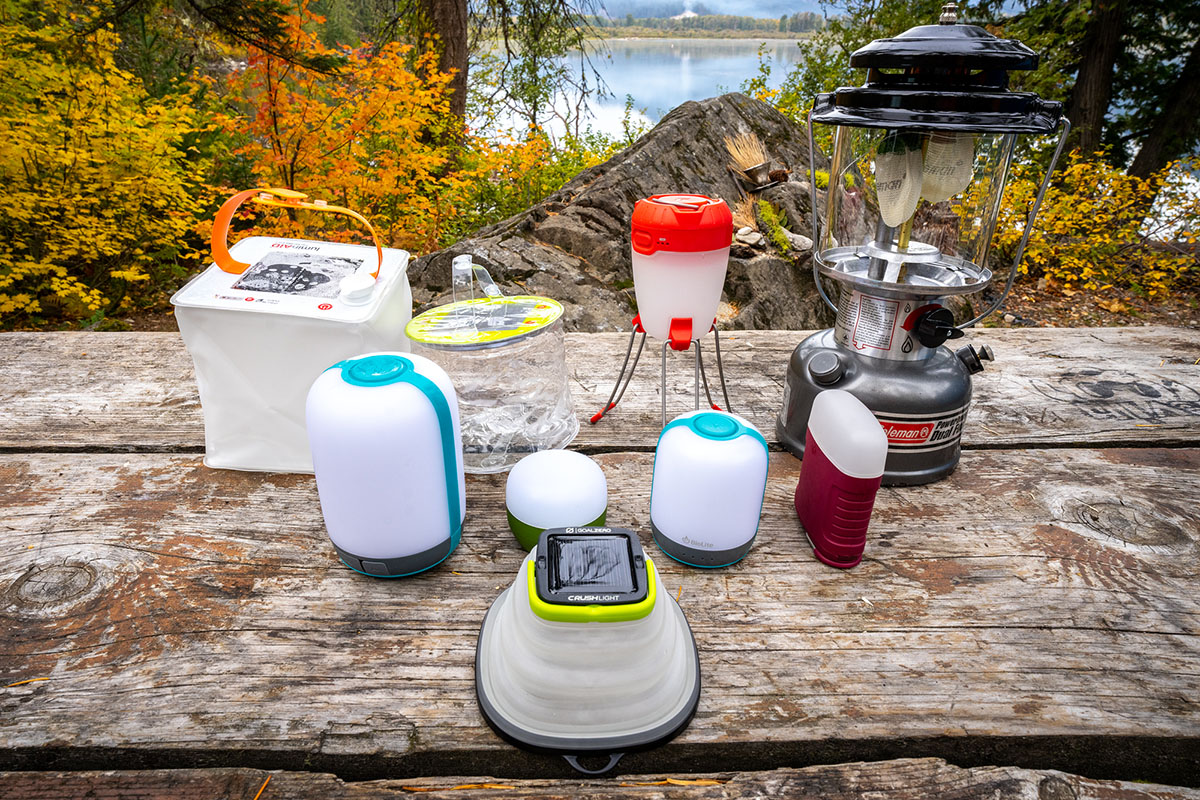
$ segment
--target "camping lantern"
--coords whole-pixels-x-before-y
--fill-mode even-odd
[[[971,376],[993,357],[990,348],[967,346],[955,352],[942,345],[999,308],[1010,291],[1037,211],[1069,129],[1059,103],[1007,89],[1009,71],[1036,68],[1039,56],[1020,42],[997,38],[980,27],[958,23],[954,3],[945,6],[938,24],[915,27],[891,39],[879,39],[852,53],[850,65],[868,69],[865,85],[818,95],[809,117],[810,159],[814,122],[835,127],[823,221],[813,183],[814,278],[824,300],[837,312],[835,327],[810,336],[794,350],[787,372],[783,407],[776,426],[780,441],[794,454],[803,455],[808,418],[815,396],[829,387],[850,391],[875,414],[889,437],[883,485],[924,484],[948,475],[958,463],[961,433],[971,395]],[[1029,216],[1002,292],[984,312],[957,326],[946,299],[984,290],[993,280],[986,261],[1018,135],[1047,135],[1061,127],[1057,147]],[[821,285],[822,275],[839,286],[836,306]]]
[[[644,555],[636,533],[620,528],[582,527],[547,529],[521,565],[515,580],[492,604],[481,626],[476,653],[476,693],[483,719],[504,739],[525,749],[563,756],[577,771],[598,775],[613,769],[624,753],[652,748],[672,739],[686,727],[696,710],[701,689],[698,653],[689,625],[674,598],[660,583],[653,561]],[[603,757],[608,763],[595,770],[579,764],[580,757]]]
[[[328,368],[313,382],[306,399],[306,421],[320,503],[326,527],[338,555],[347,566],[360,573],[382,577],[403,577],[430,569],[449,557],[460,541],[465,513],[465,484],[458,404],[455,389],[446,373],[433,362],[418,355],[403,353],[372,353],[344,360]]]
[[[709,406],[715,410],[701,352],[701,340],[712,331],[718,374],[727,411],[729,402],[715,320],[725,279],[733,231],[732,213],[724,200],[696,194],[662,194],[636,201],[631,221],[631,260],[638,314],[632,321],[633,326],[622,367],[605,406],[589,420],[594,425],[621,400],[639,361],[647,334],[663,341],[661,365],[662,424],[666,426],[666,348],[684,352],[695,344],[695,409],[699,409],[699,392],[702,379]],[[637,334],[642,335],[631,366],[630,357]]]

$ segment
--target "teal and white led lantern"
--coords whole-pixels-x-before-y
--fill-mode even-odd
[[[679,562],[698,567],[720,567],[736,563],[750,551],[757,533],[765,490],[768,467],[767,444],[762,434],[745,419],[727,412],[702,410],[681,415],[664,426],[656,450],[652,484],[650,518],[654,539],[662,551]]]
[[[581,453],[565,450],[544,450],[524,457],[511,469],[506,484],[506,506],[509,525],[519,544],[526,550],[533,549],[543,531],[550,528],[565,527],[598,526],[605,524],[607,508],[607,486],[604,473],[597,463]]]
[[[360,573],[383,577],[399,577],[424,571],[447,559],[460,540],[465,512],[463,452],[456,394],[448,375],[428,358],[404,353],[373,353],[338,362],[320,375],[309,390],[306,406],[307,430],[322,511],[330,538],[342,562]]]

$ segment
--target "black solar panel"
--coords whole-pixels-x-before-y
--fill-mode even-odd
[[[597,535],[555,535],[548,538],[549,588],[555,593],[581,590],[629,593],[636,589],[628,537],[622,536]]]

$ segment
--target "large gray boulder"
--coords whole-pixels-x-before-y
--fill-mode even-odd
[[[793,167],[793,179],[758,194],[785,212],[793,234],[811,237],[808,186],[800,181],[808,172],[807,134],[770,106],[736,92],[699,102],[687,102],[671,111],[648,134],[606,162],[582,172],[561,189],[524,212],[482,230],[446,249],[418,259],[409,271],[415,299],[423,308],[449,300],[450,262],[455,255],[469,253],[487,269],[507,294],[539,294],[559,300],[566,308],[565,319],[569,330],[592,331],[627,330],[636,310],[632,281],[630,246],[630,221],[635,201],[651,195],[676,192],[697,193],[725,199],[732,208],[742,195],[729,170],[724,138],[753,130],[775,162]],[[722,328],[810,329],[831,325],[832,315],[824,307],[813,286],[809,251],[793,247],[785,254],[770,246],[733,245],[720,317]]]

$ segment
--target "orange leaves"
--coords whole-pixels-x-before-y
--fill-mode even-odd
[[[260,183],[287,187],[344,204],[371,218],[389,245],[418,251],[438,242],[433,198],[443,193],[445,176],[454,170],[461,125],[449,112],[449,75],[436,70],[437,55],[432,49],[417,54],[411,46],[390,43],[373,54],[367,47],[342,52],[348,65],[336,74],[324,74],[253,50],[245,68],[232,74],[225,88],[228,102],[241,113],[224,114],[218,121],[228,135],[244,137],[234,154],[248,160]],[[335,54],[305,29],[306,11],[287,20],[295,49],[311,57]],[[293,235],[298,231],[296,220],[282,216],[258,221],[257,231]],[[321,235],[338,238],[340,233],[328,231]]]

